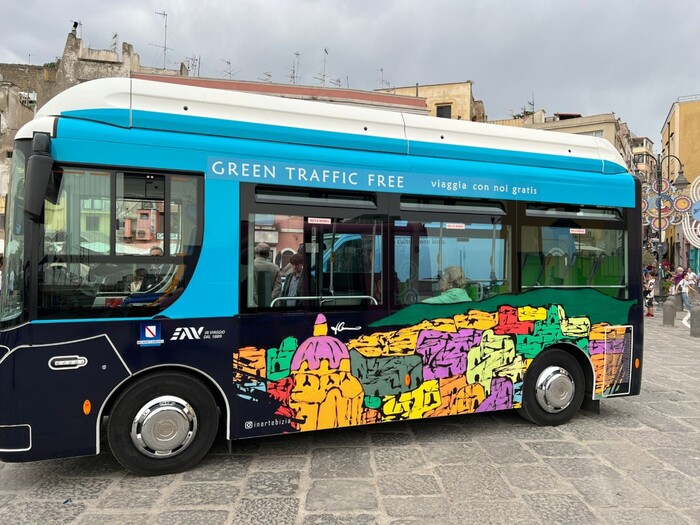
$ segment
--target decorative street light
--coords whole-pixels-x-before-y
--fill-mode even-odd
[[[681,193],[690,184],[684,175],[683,164],[677,156],[670,154],[664,156],[660,154],[656,157],[648,154],[641,154],[638,158],[638,162],[647,157],[654,161],[656,169],[655,189],[653,183],[651,188],[656,194],[657,222],[651,221],[651,225],[658,233],[657,255],[656,253],[658,278],[656,279],[657,287],[657,296],[661,296],[661,278],[663,274],[662,261],[662,231],[666,229],[669,223],[678,224],[682,215],[690,209],[691,201]],[[674,182],[670,182],[671,162],[672,158],[678,162],[679,168],[677,176]],[[668,158],[668,170],[669,176],[668,180],[663,179],[663,162]],[[643,203],[643,211],[651,212],[646,199]],[[673,219],[674,213],[678,220]],[[639,175],[639,169],[634,170]],[[664,214],[670,217],[665,219]]]

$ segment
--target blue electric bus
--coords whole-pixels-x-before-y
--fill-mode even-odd
[[[91,81],[69,89],[48,102],[16,136],[7,206],[6,239],[0,296],[0,460],[10,462],[98,454],[103,432],[115,456],[126,469],[145,475],[179,472],[193,466],[207,453],[219,429],[232,439],[514,408],[537,425],[565,424],[582,407],[595,410],[601,398],[639,394],[642,359],[639,184],[610,143],[597,138],[432,118],[427,116],[126,78]],[[460,269],[463,300],[449,303],[443,278],[448,268]],[[294,254],[302,254],[304,264],[289,265]]]

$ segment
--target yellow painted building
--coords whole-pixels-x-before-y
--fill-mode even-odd
[[[700,95],[694,95],[680,98],[672,104],[661,131],[662,161],[663,177],[672,181],[676,179],[680,167],[678,162],[672,156],[678,157],[683,164],[684,176],[691,185],[700,175]],[[682,227],[676,227],[670,234],[673,240],[670,261],[685,266],[690,265],[696,273],[700,270],[700,248],[692,246],[684,236]]]
[[[475,100],[473,96],[473,84],[471,80],[466,82],[428,85],[420,85],[382,89],[375,91],[420,98],[424,98],[430,115],[438,117],[479,122],[485,122],[487,118],[483,101]]]

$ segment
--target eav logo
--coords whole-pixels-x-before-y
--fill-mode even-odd
[[[169,340],[183,340],[187,339],[192,340],[200,340],[203,333],[204,328],[203,326],[198,328],[192,327],[180,327],[176,328],[173,335]]]

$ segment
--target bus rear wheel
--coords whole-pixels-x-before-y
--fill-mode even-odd
[[[110,448],[120,464],[133,473],[147,476],[181,472],[195,466],[210,449],[217,432],[219,419],[216,402],[210,391],[201,381],[185,373],[171,372],[148,375],[138,379],[119,395],[112,408],[108,421],[107,431]]]
[[[522,406],[519,411],[522,416],[538,425],[554,426],[566,423],[577,413],[582,404],[585,391],[585,378],[580,365],[572,355],[562,350],[556,349],[547,352],[535,359],[526,372],[522,396]]]

